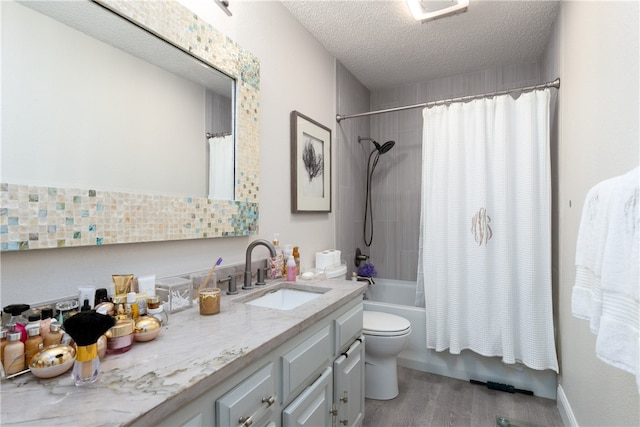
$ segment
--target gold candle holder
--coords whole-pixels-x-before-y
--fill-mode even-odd
[[[200,315],[211,315],[219,313],[220,309],[220,289],[214,288],[215,289],[210,289],[205,288],[200,290],[198,299],[199,301]]]

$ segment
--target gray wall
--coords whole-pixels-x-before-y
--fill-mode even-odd
[[[358,136],[369,137],[370,118],[362,118],[355,120],[346,120],[336,124],[335,143],[336,186],[335,209],[336,218],[337,248],[342,251],[342,258],[347,262],[348,276],[356,269],[353,261],[356,248],[364,249],[362,238],[364,204],[366,164],[366,156],[368,152],[358,141]],[[336,111],[341,114],[350,114],[368,111],[370,102],[369,91],[340,63],[336,61],[336,82],[337,88]]]
[[[584,200],[589,189],[602,180],[628,172],[639,164],[639,40],[639,2],[564,2],[543,62],[543,72],[546,78],[560,77],[562,81],[554,136],[557,154],[557,178],[555,223],[559,232],[554,248],[558,257],[555,274],[559,277],[558,294],[554,296],[558,307],[560,375],[559,380],[559,405],[568,405],[567,423],[583,426],[636,426],[640,424],[640,398],[634,376],[601,362],[595,355],[595,336],[590,332],[589,322],[574,318],[571,313],[571,295],[575,277],[575,245]]]

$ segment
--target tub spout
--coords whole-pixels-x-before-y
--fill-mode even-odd
[[[274,246],[268,241],[264,239],[259,239],[250,243],[247,248],[246,253],[246,260],[244,276],[244,284],[242,288],[246,290],[253,289],[252,281],[251,262],[252,251],[256,246],[261,245],[266,247],[269,249],[271,257],[276,257],[276,251]]]
[[[375,282],[372,277],[364,276],[357,276],[357,281],[366,282],[370,285],[375,285]]]

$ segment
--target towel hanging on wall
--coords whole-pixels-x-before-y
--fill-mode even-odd
[[[637,384],[640,392],[640,343],[639,339],[640,317],[640,276],[639,272],[640,212],[639,167],[626,174],[606,180],[596,185],[588,192],[583,209],[576,246],[576,279],[572,294],[572,313],[576,317],[590,321],[591,330],[596,336],[596,355],[605,362],[635,375]]]

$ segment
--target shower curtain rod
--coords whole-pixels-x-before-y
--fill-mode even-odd
[[[433,106],[461,102],[465,102],[477,99],[503,95],[515,92],[528,92],[541,89],[552,88],[558,89],[560,86],[560,79],[556,78],[555,80],[547,83],[511,89],[476,95],[467,96],[435,101],[411,105],[373,111],[348,115],[336,115],[336,120],[338,123],[343,120],[348,119],[379,114],[419,108],[428,108]]]

